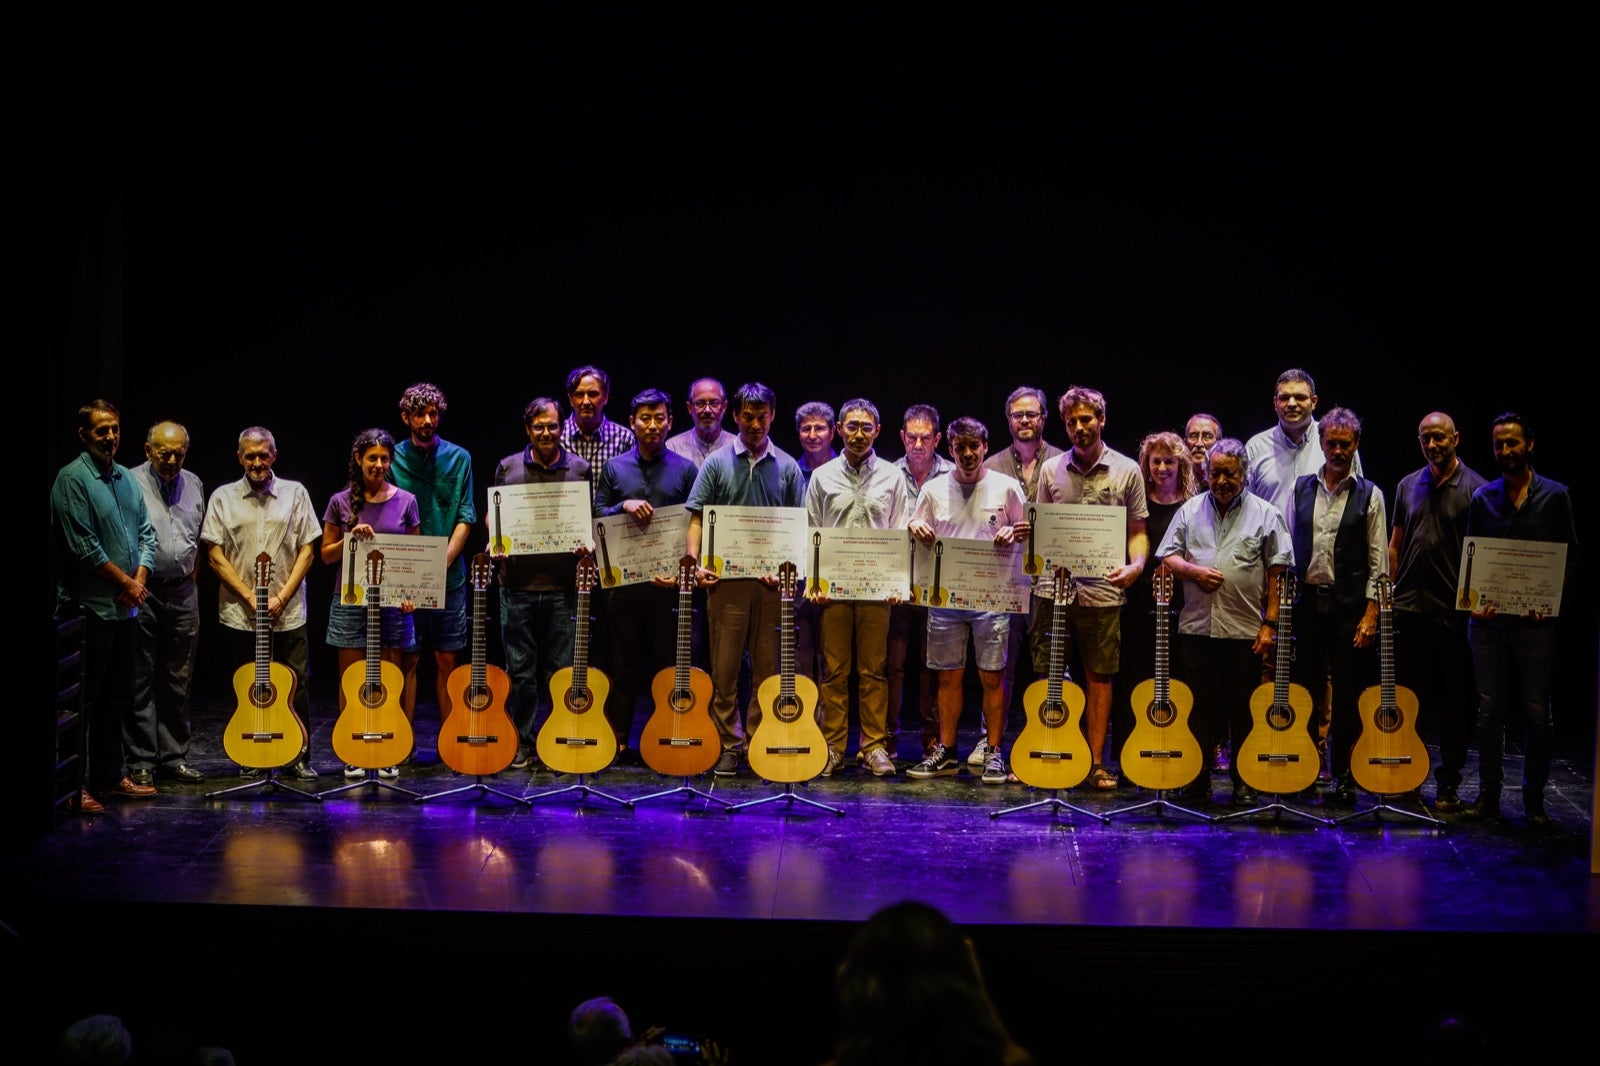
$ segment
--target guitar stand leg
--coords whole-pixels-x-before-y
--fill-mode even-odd
[[[1380,801],[1368,808],[1351,813],[1330,821],[1329,825],[1341,825],[1358,818],[1370,817],[1375,821],[1382,821],[1382,813],[1387,812],[1438,827],[1442,827],[1447,823],[1430,815],[1409,810],[1382,801],[1386,797],[1378,797]]]
[[[531,806],[530,800],[493,787],[485,783],[483,776],[475,776],[472,784],[428,795],[418,795],[414,802],[421,803],[433,800],[439,800],[467,793],[473,793],[480,797],[490,794],[527,806]]]
[[[1051,809],[1053,813],[1065,810],[1099,820],[1103,825],[1109,821],[1108,816],[1072,804],[1058,797],[1058,790],[1051,789],[1047,798],[1020,805],[993,811],[989,814],[992,819],[1015,813],[1046,807]]]
[[[1162,818],[1165,811],[1171,811],[1188,816],[1208,824],[1213,824],[1218,820],[1216,816],[1207,814],[1181,806],[1165,799],[1162,790],[1157,790],[1155,798],[1138,803],[1104,812],[1102,817],[1107,821],[1116,816],[1148,809],[1153,810],[1158,820]]]
[[[731,805],[731,801],[696,788],[692,786],[688,777],[683,777],[681,785],[635,798],[631,801],[635,806],[649,801],[681,794],[698,797],[721,804],[726,808]],[[685,803],[690,801],[686,798]]]
[[[376,775],[377,771],[373,769],[368,769],[364,778],[319,793],[319,799],[357,789],[372,788],[391,791],[415,798],[421,798],[421,794],[414,791],[379,779]]]
[[[257,779],[204,794],[206,799],[218,799],[252,791],[258,789],[266,789],[270,792],[284,791],[311,800],[320,802],[322,797],[318,794],[303,790],[284,783],[278,779],[278,768],[265,770],[265,776]]]
[[[796,801],[843,817],[846,813],[844,809],[831,806],[797,794],[793,783],[787,783],[782,791],[759,799],[731,805],[727,808],[728,814],[776,801],[787,801],[785,805],[791,807]]]
[[[1296,808],[1282,802],[1280,794],[1272,794],[1268,803],[1248,809],[1216,816],[1214,820],[1220,823],[1264,813],[1271,812],[1275,822],[1281,821],[1284,814],[1292,815],[1323,826],[1332,826],[1336,824],[1335,820],[1320,817],[1304,810]]]
[[[573,785],[523,797],[530,805],[535,801],[576,792],[579,803],[591,795],[610,801],[631,809],[634,802],[601,791],[590,786],[583,781],[586,775],[578,774],[578,783]]]

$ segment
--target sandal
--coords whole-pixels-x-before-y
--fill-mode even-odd
[[[1098,790],[1113,790],[1117,788],[1117,780],[1115,775],[1111,773],[1102,765],[1096,765],[1091,770],[1089,777],[1092,787]]]

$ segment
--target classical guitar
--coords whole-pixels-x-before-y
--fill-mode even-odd
[[[536,748],[541,763],[555,772],[582,775],[597,773],[611,764],[617,754],[617,739],[602,710],[611,685],[604,673],[588,665],[590,641],[590,604],[598,570],[592,555],[579,559],[576,578],[577,590],[576,627],[574,637],[573,665],[556,670],[549,682],[553,708],[536,736]]]
[[[940,586],[943,548],[943,542],[940,540],[935,542],[934,549],[935,563],[932,584],[929,591],[929,605],[938,607],[942,607],[948,603],[949,596],[948,591]]]
[[[1475,541],[1466,543],[1465,553],[1466,559],[1462,581],[1461,593],[1458,603],[1460,609],[1471,610],[1475,605],[1475,595],[1472,590],[1472,563],[1476,548]]]
[[[797,567],[791,562],[784,562],[779,569],[781,654],[779,673],[763,680],[755,693],[763,714],[749,741],[748,758],[752,771],[765,780],[781,783],[803,782],[818,776],[826,766],[829,756],[825,738],[816,718],[818,691],[812,679],[796,673],[794,600],[796,595]]]
[[[1379,795],[1403,794],[1418,788],[1426,780],[1430,766],[1429,755],[1416,730],[1418,700],[1410,689],[1396,684],[1393,648],[1392,583],[1386,574],[1377,579],[1380,620],[1380,684],[1366,689],[1359,698],[1358,707],[1363,727],[1350,753],[1350,771],[1356,782],[1366,791]]]
[[[492,495],[493,522],[490,540],[490,551],[492,555],[507,556],[511,555],[511,541],[504,535],[501,514],[501,493],[497,490]]]
[[[518,747],[518,734],[505,706],[511,683],[505,670],[486,662],[486,600],[492,563],[488,555],[480,553],[474,557],[471,570],[472,600],[471,663],[454,668],[446,681],[450,710],[438,733],[437,748],[441,761],[456,772],[480,777],[500,772],[514,760]]]
[[[716,511],[708,508],[706,512],[705,525],[705,546],[702,565],[714,575],[721,576],[723,569],[723,561],[714,555],[715,547],[714,543],[715,537]]]
[[[1202,751],[1188,723],[1193,703],[1192,693],[1184,682],[1170,677],[1170,606],[1173,584],[1172,573],[1164,567],[1157,567],[1152,577],[1156,623],[1154,677],[1136,685],[1130,700],[1136,721],[1121,753],[1121,772],[1140,788],[1164,790],[1178,789],[1196,778],[1203,768]]]
[[[1043,559],[1035,554],[1035,545],[1036,507],[1030,505],[1027,510],[1027,519],[1029,526],[1023,560],[1023,572],[1031,577],[1037,575],[1042,571]]]
[[[622,570],[610,566],[609,553],[606,538],[606,528],[604,522],[600,521],[595,525],[597,546],[600,557],[600,584],[605,587],[614,587],[620,584],[622,577]]]
[[[1022,696],[1027,720],[1013,747],[1011,758],[1012,771],[1020,781],[1034,787],[1054,790],[1075,788],[1090,772],[1092,761],[1091,750],[1080,724],[1086,697],[1081,687],[1066,678],[1066,608],[1074,594],[1071,576],[1065,567],[1055,567],[1049,675],[1031,683]]]
[[[233,680],[238,705],[224,732],[224,748],[228,756],[241,766],[266,769],[290,764],[307,744],[306,728],[293,709],[295,682],[291,668],[271,660],[272,619],[269,611],[271,564],[269,553],[261,552],[255,561],[255,661],[238,667]]]
[[[345,704],[334,727],[332,745],[337,756],[347,764],[366,769],[378,769],[399,764],[412,752],[413,729],[402,708],[403,675],[397,664],[382,657],[381,587],[385,560],[382,551],[372,550],[367,553],[365,570],[366,650],[364,662],[351,663],[340,680]]]
[[[644,763],[661,775],[684,777],[700,774],[712,768],[721,754],[720,736],[709,711],[713,690],[709,674],[691,664],[692,638],[692,595],[695,585],[695,559],[685,554],[679,563],[676,650],[676,665],[659,670],[652,683],[655,710],[641,732],[640,753]]]
[[[356,554],[349,549],[350,545],[346,545],[347,570],[342,601],[345,605],[357,605],[361,602],[359,588],[357,584],[356,561]]]
[[[813,560],[809,580],[809,591],[815,595],[826,596],[831,590],[831,584],[821,577],[820,550],[822,535],[820,531],[812,531]]]
[[[1257,686],[1249,702],[1253,721],[1249,734],[1238,746],[1234,764],[1243,782],[1258,791],[1275,795],[1294,794],[1314,785],[1319,771],[1319,754],[1308,728],[1312,711],[1312,700],[1306,687],[1290,682],[1292,667],[1292,607],[1295,596],[1295,575],[1288,569],[1280,575],[1274,681]]]

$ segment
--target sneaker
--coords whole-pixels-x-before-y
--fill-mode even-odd
[[[740,752],[734,749],[724,749],[713,771],[714,775],[720,777],[736,777],[740,768]]]
[[[534,761],[534,750],[527,745],[519,745],[515,758],[510,764],[510,768],[514,770],[529,770]]]
[[[980,740],[967,757],[966,762],[968,766],[977,767],[984,767],[991,752],[997,750],[989,747],[985,738]]]
[[[875,747],[865,756],[865,766],[874,775],[879,777],[895,775],[897,771],[892,759],[883,747]]]
[[[831,777],[834,773],[843,763],[843,755],[838,752],[830,750],[827,763],[820,773],[822,777]]]
[[[343,773],[344,777],[348,780],[359,780],[366,778],[366,770],[353,764],[346,764]]]
[[[955,775],[960,771],[960,765],[942,744],[935,744],[930,753],[922,762],[907,770],[907,776],[921,779]]]
[[[1463,805],[1455,788],[1447,785],[1441,785],[1437,787],[1434,805],[1435,810],[1446,812],[1458,811]]]
[[[988,753],[981,778],[982,783],[994,785],[1006,783],[1007,771],[1005,761],[1001,750],[997,747],[990,747]]]
[[[242,767],[239,772],[238,776],[245,779],[252,780],[259,778],[263,772],[261,768],[253,767]]]
[[[396,780],[399,776],[399,771],[398,766],[389,766],[378,769],[378,778],[386,780]]]

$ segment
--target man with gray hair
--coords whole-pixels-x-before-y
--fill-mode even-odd
[[[156,537],[155,561],[146,583],[146,597],[140,611],[135,663],[133,714],[123,725],[123,742],[130,778],[139,785],[153,785],[156,774],[188,784],[204,780],[204,773],[187,765],[191,732],[189,698],[200,625],[196,580],[200,531],[207,501],[200,477],[183,468],[191,439],[184,425],[165,420],[150,428],[144,447],[146,461],[133,469],[133,476],[142,491]]]
[[[254,627],[256,598],[254,580],[257,557],[265,552],[270,560],[267,609],[272,621],[272,660],[288,666],[296,679],[292,708],[307,730],[308,743],[284,773],[304,781],[318,776],[309,759],[310,718],[306,578],[322,534],[321,523],[305,485],[276,476],[273,469],[278,453],[272,432],[255,425],[240,432],[237,455],[245,477],[212,491],[200,533],[210,567],[220,581],[218,617],[223,631],[225,660],[241,664],[255,659]],[[261,773],[257,767],[242,768],[242,777],[255,778]]]

